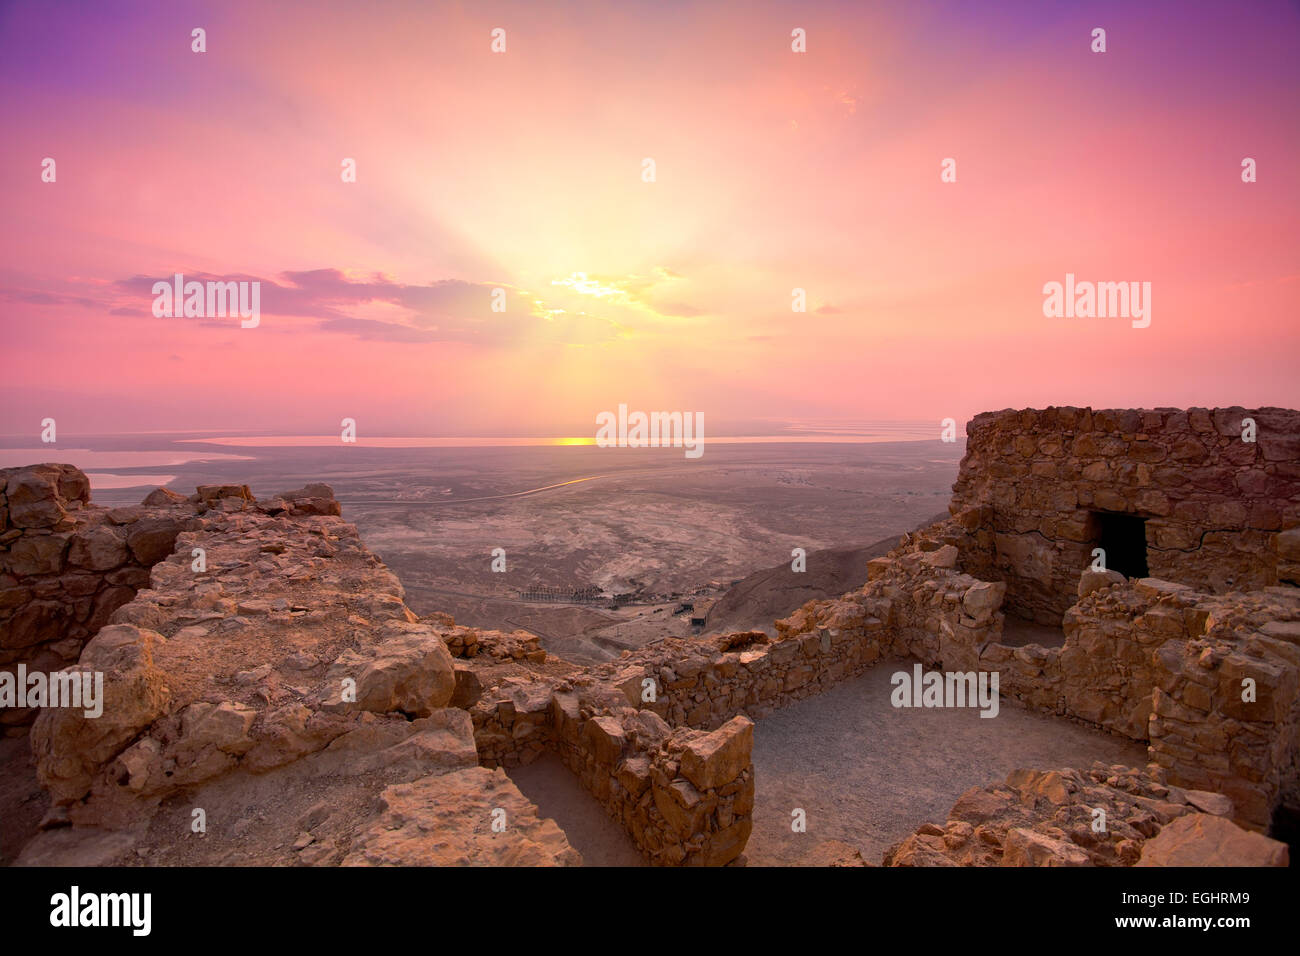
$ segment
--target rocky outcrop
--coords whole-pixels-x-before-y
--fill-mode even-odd
[[[282,779],[285,792],[333,793],[340,803],[357,794],[352,830],[371,818],[381,835],[301,833],[293,848],[303,863],[370,862],[580,863],[555,823],[539,819],[534,808],[507,780],[479,769],[469,714],[448,707],[457,686],[453,660],[441,631],[420,621],[405,607],[401,585],[343,520],[328,485],[313,485],[259,503],[244,485],[203,486],[188,500],[160,488],[135,509],[94,509],[75,468],[48,465],[10,475],[22,528],[11,542],[66,532],[68,561],[103,571],[134,556],[147,575],[80,652],[66,673],[102,675],[102,714],[66,707],[45,707],[30,730],[38,777],[53,801],[44,833],[24,850],[23,863],[56,863],[167,851],[139,841],[140,824],[164,813],[164,802],[183,794],[212,809],[264,777]],[[382,805],[365,803],[364,792],[392,780]],[[492,831],[491,810],[505,806],[511,825]],[[450,840],[430,835],[459,820]]]
[[[537,808],[520,793],[503,771],[476,767],[387,787],[381,798],[382,813],[360,837],[341,865],[422,866],[580,866],[582,857],[569,845],[565,835],[552,820],[538,817]]]
[[[1162,829],[1156,836],[1145,843],[1137,867],[1167,866],[1220,867],[1284,867],[1289,865],[1289,851],[1286,844],[1242,829],[1223,817],[1202,813],[1193,813],[1181,817]]]
[[[421,620],[432,625],[445,642],[450,653],[455,657],[473,658],[483,655],[498,661],[526,661],[539,664],[545,662],[547,656],[538,636],[525,631],[503,632],[456,625],[451,616],[446,614],[425,615]]]
[[[106,674],[101,714],[88,716],[83,708],[46,708],[39,714],[32,737],[39,779],[58,806],[84,797],[97,774],[126,751],[128,745],[166,713],[172,697],[164,672],[156,665],[155,652],[166,642],[161,634],[129,625],[110,625],[99,632],[86,647],[78,664],[66,670],[73,674]],[[129,757],[123,767],[132,766]]]
[[[181,531],[175,551],[152,568],[149,582],[87,646],[77,670],[99,669],[107,676],[105,716],[87,720],[78,710],[46,708],[31,731],[41,779],[72,822],[95,826],[131,818],[170,794],[239,769],[262,772],[325,748],[332,740],[357,728],[367,714],[395,723],[428,716],[449,703],[456,683],[451,658],[441,637],[407,610],[399,581],[360,542],[354,527],[323,511],[321,486],[314,486],[313,508],[298,515],[274,505],[272,515],[261,509],[244,486],[202,487],[193,502],[195,530]],[[205,555],[201,571],[190,556],[196,549]]]
[[[884,866],[1106,866],[1215,865],[1220,866],[1287,865],[1287,845],[1241,828],[1226,817],[1229,807],[1220,795],[1189,791],[1162,783],[1162,770],[1153,766],[1144,770],[1096,765],[1087,772],[1069,769],[1051,771],[1015,770],[1002,785],[969,789],[954,805],[945,824],[926,824],[884,853]],[[1209,806],[1217,815],[1201,812]]]
[[[401,585],[342,518],[328,486],[316,485],[258,502],[243,485],[205,486],[189,499],[156,492],[130,515],[150,535],[161,516],[183,522],[170,542],[140,538],[140,552],[154,563],[147,581],[87,644],[69,673],[102,674],[105,691],[102,716],[64,707],[45,707],[30,731],[38,776],[53,804],[40,835],[23,852],[22,863],[112,862],[128,852],[189,862],[212,860],[199,844],[180,848],[139,835],[143,821],[159,821],[185,803],[220,808],[245,791],[302,793],[352,808],[349,827],[311,822],[331,818],[304,807],[301,831],[290,840],[298,864],[394,864],[572,865],[582,862],[553,821],[545,820],[502,773],[478,766],[477,733],[490,749],[489,712],[512,749],[552,746],[566,755],[585,784],[626,817],[636,839],[655,863],[725,864],[740,855],[749,832],[753,785],[748,721],[710,735],[688,729],[632,734],[637,715],[618,692],[584,676],[584,708],[572,725],[553,722],[555,681],[512,684],[483,701],[478,675],[457,661],[475,661],[496,669],[543,666],[547,660],[534,635],[473,631],[440,614],[421,621],[405,607]],[[292,818],[282,814],[256,829],[271,848],[250,854],[247,842],[225,851],[221,861],[284,862],[277,849]],[[90,519],[84,551],[105,550]],[[625,789],[643,763],[649,775],[645,789]],[[42,487],[56,489],[65,472],[57,468]],[[451,706],[459,694],[474,713]],[[35,493],[19,500],[33,513]],[[85,498],[72,511],[94,512]]]

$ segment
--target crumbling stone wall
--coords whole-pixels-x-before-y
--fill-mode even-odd
[[[178,533],[189,526],[194,513],[163,507],[96,508],[91,505],[89,482],[83,473],[69,465],[47,464],[0,470],[0,670],[15,674],[21,664],[29,671],[54,672],[76,662],[86,642],[149,581],[149,568],[171,552]],[[7,735],[23,734],[37,713],[35,708],[2,708],[0,723]]]
[[[777,623],[778,635],[775,641],[759,631],[717,636],[705,641],[667,639],[590,670],[592,674],[618,688],[630,704],[653,711],[672,725],[711,730],[741,714],[755,719],[792,702],[821,693],[838,682],[861,673],[888,656],[895,655],[887,627],[889,600],[864,599],[861,603],[845,603],[814,622],[798,616]],[[646,700],[647,681],[652,681],[654,700]]]
[[[712,636],[703,640],[667,639],[584,671],[582,679],[503,688],[472,706],[480,757],[488,767],[527,762],[549,748],[564,748],[555,731],[566,722],[555,711],[570,690],[594,700],[592,715],[618,714],[625,707],[655,714],[669,727],[711,730],[742,714],[751,719],[820,692],[883,661],[914,659],[945,670],[998,672],[1000,694],[1033,709],[1073,719],[1149,744],[1151,757],[1177,785],[1230,794],[1236,821],[1263,831],[1279,803],[1298,797],[1296,672],[1300,671],[1300,589],[1281,587],[1218,596],[1155,578],[1128,581],[1114,572],[1077,574],[1071,588],[1077,600],[1064,615],[1064,645],[1003,645],[1007,583],[982,580],[963,566],[981,529],[968,512],[904,537],[898,549],[869,563],[867,585],[836,600],[811,602],[778,624],[775,640],[760,632]],[[1241,701],[1244,677],[1254,680],[1255,701]]]
[[[532,762],[548,750],[557,754],[582,785],[626,831],[651,863],[663,865],[724,865],[741,855],[750,831],[753,804],[752,721],[739,715],[708,734],[682,725],[674,728],[652,709],[633,707],[626,690],[587,672],[580,677],[509,684],[483,694],[469,706],[481,765],[488,767],[511,767]],[[475,644],[485,643],[481,633]]]
[[[468,705],[475,730],[475,739],[481,764],[487,768],[503,767],[508,769],[532,762],[555,745],[553,698],[558,688],[556,682],[539,680],[531,683],[511,685],[484,696]]]
[[[882,656],[911,657],[946,670],[998,672],[1000,693],[1031,708],[1075,719],[1148,744],[1151,757],[1180,786],[1221,792],[1233,798],[1233,818],[1252,829],[1266,830],[1278,805],[1299,799],[1297,749],[1300,744],[1300,589],[1284,586],[1218,596],[1155,578],[1127,581],[1117,574],[1084,572],[1074,588],[1080,599],[1065,614],[1065,643],[1058,647],[1000,644],[1004,619],[999,610],[1001,583],[990,589],[953,565],[968,533],[959,516],[908,536],[901,547],[870,564],[868,584],[836,601],[811,602],[778,627],[797,641],[823,629],[830,621],[851,622],[862,619],[848,607],[859,605],[879,611],[887,627],[872,634]],[[867,632],[850,626],[849,642],[869,637]]]
[[[1152,759],[1168,770],[1172,782],[1224,793],[1234,801],[1236,818],[1257,829],[1265,829],[1279,803],[1295,801],[1300,794],[1293,771],[1300,737],[1300,593],[1291,588],[1278,588],[1224,599],[1177,591],[1162,598],[1164,607],[1183,610],[1181,632],[1173,630],[1178,618],[1171,616],[1167,638],[1152,655],[1155,686],[1149,736]]]
[[[324,749],[337,738],[361,729],[391,728],[405,736],[449,702],[455,688],[452,660],[437,631],[419,623],[403,602],[401,584],[361,542],[355,528],[338,518],[339,507],[327,485],[312,486],[259,502],[241,486],[202,486],[192,498],[156,492],[137,510],[141,521],[161,512],[172,521],[167,554],[147,571],[149,584],[111,613],[109,623],[90,639],[67,671],[104,673],[103,713],[89,717],[76,708],[44,708],[30,728],[39,779],[52,798],[55,823],[123,826],[178,788],[196,786],[238,769],[261,773]],[[111,528],[111,515],[78,499],[89,529]],[[205,569],[196,571],[190,556],[196,546],[206,551]],[[343,677],[354,680],[355,700],[342,699]],[[58,473],[81,475],[68,465]]]
[[[201,486],[188,498],[162,488],[150,493],[139,506],[100,508],[91,503],[89,480],[79,469],[67,464],[44,464],[0,470],[0,669],[15,674],[20,663],[29,671],[54,672],[76,663],[88,641],[151,582],[151,569],[173,552],[180,533],[202,527],[200,516],[250,512],[272,515],[340,514],[339,506],[327,485],[313,485],[272,498],[259,505],[245,485]],[[2,708],[0,722],[7,735],[22,735],[37,715],[34,708]]]
[[[974,533],[962,559],[967,570],[983,578],[1008,582],[1007,611],[1046,624],[1057,624],[1072,602],[1079,573],[1091,564],[1100,529],[1094,511],[1144,517],[1149,575],[1216,592],[1254,589],[1283,582],[1300,583],[1300,465],[1300,412],[1277,408],[1106,410],[1062,407],[978,414],[967,426],[968,442],[950,508],[955,515],[965,513]],[[1249,417],[1256,423],[1256,441],[1243,441],[1243,421]]]
[[[724,866],[741,854],[751,831],[754,800],[754,773],[751,759],[753,722],[738,716],[710,733],[680,727],[674,730],[653,711],[622,707],[607,713],[584,716],[580,699],[573,695],[556,696],[556,735],[560,757],[582,784],[622,825],[652,864]]]

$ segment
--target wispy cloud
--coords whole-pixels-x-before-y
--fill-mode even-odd
[[[615,319],[580,310],[551,307],[535,294],[507,283],[475,282],[456,279],[435,280],[425,284],[405,283],[381,273],[358,276],[333,267],[304,271],[285,271],[272,278],[245,273],[219,275],[198,271],[182,271],[186,282],[259,282],[262,316],[317,319],[316,330],[370,340],[403,343],[465,342],[486,345],[548,341],[566,344],[593,344],[619,336],[625,327]],[[95,296],[18,288],[0,289],[0,300],[41,307],[68,306],[107,310],[111,315],[152,317],[153,287],[159,281],[171,281],[172,275],[134,275],[94,289]]]

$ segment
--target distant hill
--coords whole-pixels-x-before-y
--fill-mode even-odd
[[[759,630],[775,636],[774,621],[789,615],[809,600],[833,598],[862,586],[867,581],[867,561],[884,555],[897,546],[901,532],[869,545],[827,549],[808,552],[805,572],[793,572],[788,561],[778,566],[754,572],[730,588],[711,608],[705,620],[704,633]],[[916,526],[920,529],[949,516],[946,511]]]

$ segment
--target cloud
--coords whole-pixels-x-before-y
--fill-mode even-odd
[[[273,317],[315,319],[318,331],[372,341],[414,344],[454,341],[493,347],[542,343],[595,345],[628,333],[636,324],[634,312],[662,316],[694,316],[702,313],[684,302],[658,308],[649,304],[649,295],[656,286],[681,277],[662,266],[646,276],[586,277],[579,273],[553,283],[545,297],[507,283],[443,279],[421,284],[404,283],[385,273],[352,274],[336,268],[281,272],[272,278],[248,273],[215,274],[199,271],[181,271],[185,282],[260,282],[259,310],[264,328],[274,329]],[[0,289],[0,299],[40,306],[73,305],[104,310],[113,315],[152,319],[155,283],[172,281],[173,275],[136,275],[108,282],[70,281],[76,293],[90,287],[96,297],[25,289]],[[228,318],[208,317],[190,320],[200,325],[227,327]],[[494,302],[504,305],[504,311],[493,311]]]
[[[381,272],[356,277],[336,268],[281,272],[274,280],[250,275],[217,276],[205,273],[183,273],[186,281],[260,281],[260,313],[264,316],[292,316],[318,319],[317,329],[373,341],[416,343],[456,341],[486,345],[500,345],[537,338],[587,344],[612,338],[618,331],[618,324],[586,315],[582,320],[555,321],[555,310],[547,310],[536,296],[508,284],[447,279],[421,284],[403,283]],[[139,297],[138,313],[149,313],[153,301],[152,286],[167,277],[136,276],[115,283],[120,293]],[[502,302],[506,311],[493,311],[493,302]]]
[[[350,334],[362,339],[378,341],[409,343],[415,342],[424,343],[440,341],[436,331],[418,329],[396,323],[365,319],[328,319],[320,323],[319,328],[324,331]]]
[[[22,289],[0,289],[0,300],[30,305],[49,306],[76,305],[84,307],[100,307],[104,302],[82,296],[76,296]]]

